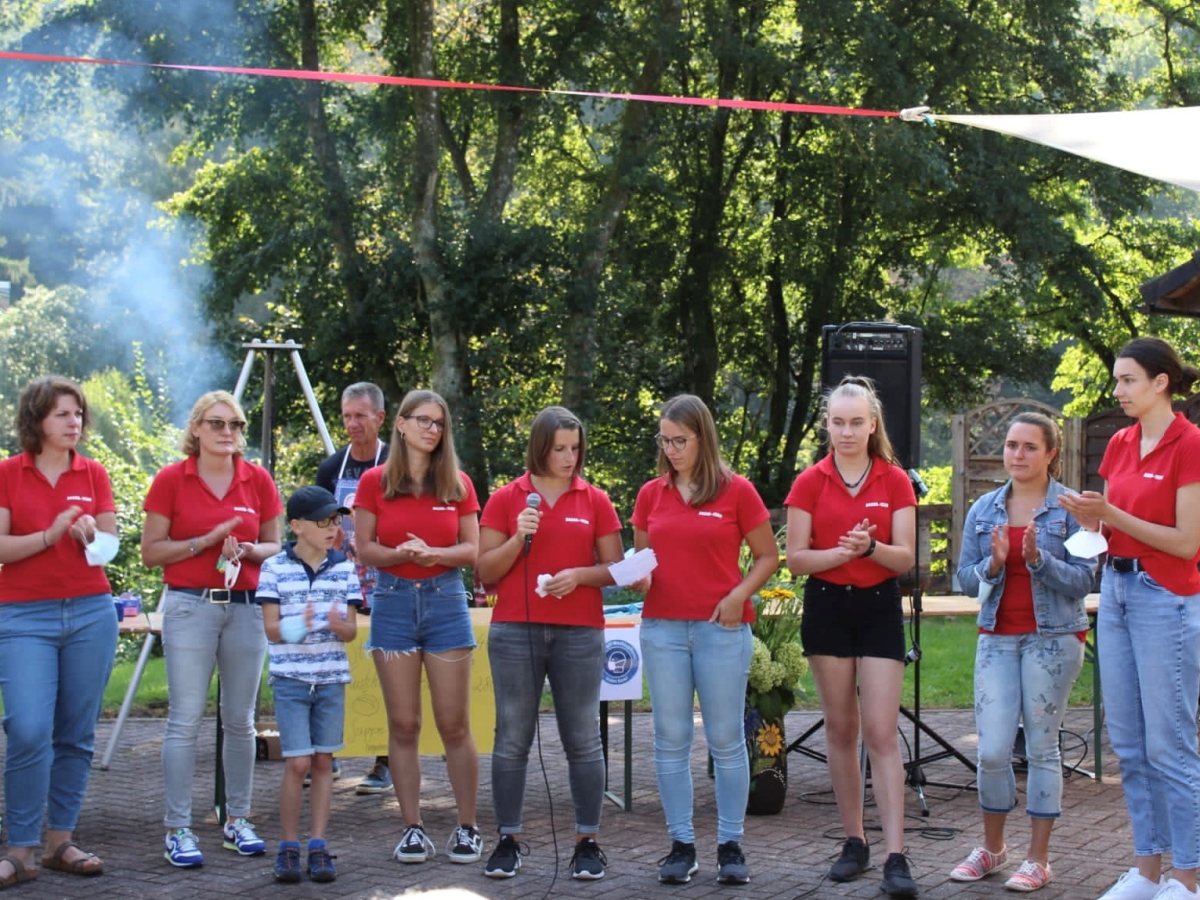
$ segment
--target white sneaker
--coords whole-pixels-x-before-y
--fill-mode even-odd
[[[1114,885],[1099,898],[1099,900],[1153,900],[1164,886],[1164,881],[1160,878],[1159,882],[1154,882],[1142,876],[1136,867],[1132,867],[1122,875]]]
[[[1175,879],[1171,878],[1164,881],[1157,893],[1153,895],[1155,900],[1194,900],[1200,896],[1200,893],[1188,889],[1182,883]]]

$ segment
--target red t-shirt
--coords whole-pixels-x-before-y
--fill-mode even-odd
[[[639,491],[632,518],[633,525],[647,534],[649,547],[654,550],[658,562],[643,608],[644,618],[709,620],[718,603],[743,579],[739,564],[740,548],[747,534],[770,518],[767,510],[753,485],[741,475],[734,475],[716,497],[698,508],[685,503],[665,474],[648,482]],[[743,623],[754,621],[753,606],[749,598],[744,605]]]
[[[1152,451],[1144,459],[1140,457],[1141,423],[1119,430],[1109,441],[1099,471],[1106,482],[1106,495],[1109,502],[1120,509],[1145,521],[1171,526],[1175,526],[1176,494],[1179,487],[1200,481],[1200,430],[1177,412],[1174,420]],[[1190,559],[1183,559],[1155,549],[1118,530],[1113,530],[1109,537],[1109,554],[1117,556],[1138,558],[1151,576],[1162,585],[1179,596],[1200,593],[1200,572],[1197,568],[1200,552]]]
[[[170,521],[168,536],[171,540],[188,540],[202,536],[234,515],[242,519],[231,533],[238,542],[258,542],[263,523],[276,518],[284,511],[277,487],[265,469],[238,456],[234,459],[234,478],[226,494],[219,499],[199,476],[196,457],[190,456],[165,467],[155,476],[143,505],[145,512],[162,515]],[[173,587],[194,588],[221,588],[225,586],[224,573],[216,568],[222,552],[219,542],[195,555],[163,566],[165,584]],[[244,559],[234,590],[254,590],[257,586],[261,564]]]
[[[594,566],[597,562],[596,543],[600,537],[619,532],[622,525],[606,492],[575,476],[568,490],[551,506],[544,502],[539,508],[541,520],[527,557],[522,553],[496,585],[497,601],[492,614],[492,622],[523,622],[600,627],[604,625],[602,593],[598,587],[582,586],[560,599],[550,595],[541,598],[535,591],[538,574],[554,574],[566,568]],[[511,537],[515,533],[517,516],[526,508],[528,496],[535,491],[529,475],[525,474],[492,494],[483,510],[481,526]]]
[[[829,454],[797,476],[784,504],[807,511],[812,517],[810,548],[820,550],[836,547],[841,536],[866,519],[877,526],[873,534],[878,543],[891,544],[892,515],[897,511],[917,504],[911,481],[904,469],[875,457],[871,469],[857,496],[851,496],[833,463],[833,456]],[[896,576],[894,572],[870,557],[859,557],[820,573],[816,577],[834,584],[870,587]]]
[[[472,480],[463,472],[458,473],[467,492],[462,500],[443,501],[432,495],[401,495],[389,500],[384,498],[381,481],[385,466],[379,466],[366,471],[360,480],[355,501],[355,510],[365,509],[376,516],[376,541],[385,546],[396,547],[410,539],[410,532],[423,540],[431,547],[448,547],[459,543],[460,518],[478,513],[480,508]],[[397,576],[414,580],[428,579],[449,571],[452,567],[440,566],[425,567],[412,561],[380,569]]]
[[[73,505],[92,517],[115,510],[109,477],[102,464],[72,452],[70,467],[53,486],[37,468],[32,454],[25,452],[0,462],[0,506],[10,513],[10,536],[26,535],[48,529],[60,512]],[[72,598],[112,592],[103,567],[88,565],[82,544],[65,532],[57,543],[22,560],[0,566],[0,602],[24,602]]]
[[[992,633],[1003,635],[1032,634],[1037,631],[1033,600],[1031,575],[1024,560],[1022,545],[1027,527],[1008,526],[1009,551],[1005,561],[1005,571],[1003,593],[997,612],[996,622]]]

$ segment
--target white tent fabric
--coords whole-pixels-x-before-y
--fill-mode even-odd
[[[1200,132],[1200,106],[1162,109],[1068,114],[1017,115],[932,115],[933,120],[966,125],[1014,136],[1141,174],[1165,182],[1200,191],[1200,152],[1195,144]]]

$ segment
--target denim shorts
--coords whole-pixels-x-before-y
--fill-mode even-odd
[[[281,753],[284,758],[306,756],[316,753],[331,753],[341,750],[344,745],[343,736],[345,685],[341,683],[311,684],[290,678],[276,676],[273,680],[274,703],[280,738]]]
[[[459,571],[454,569],[428,579],[408,579],[381,571],[372,600],[373,606],[369,639],[365,649],[369,652],[402,653],[422,652],[441,653],[457,649],[474,649],[476,643],[468,606],[468,597]]]

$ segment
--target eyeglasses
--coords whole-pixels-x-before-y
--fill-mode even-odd
[[[695,439],[694,437],[684,436],[668,437],[662,434],[657,434],[654,439],[657,446],[665,451],[672,448],[678,451],[683,451],[686,447],[688,442]]]
[[[436,430],[444,432],[446,427],[446,419],[434,419],[430,417],[421,415],[412,417],[401,417],[406,419],[410,419],[416,423],[419,429],[425,431]]]
[[[207,418],[202,420],[209,428],[212,432],[217,433],[223,432],[228,428],[235,433],[239,433],[243,432],[247,424],[244,420],[228,420],[220,418]]]
[[[325,518],[317,520],[313,520],[317,527],[322,528],[327,528],[333,526],[340,526],[342,522],[343,516],[340,514],[336,514]]]

